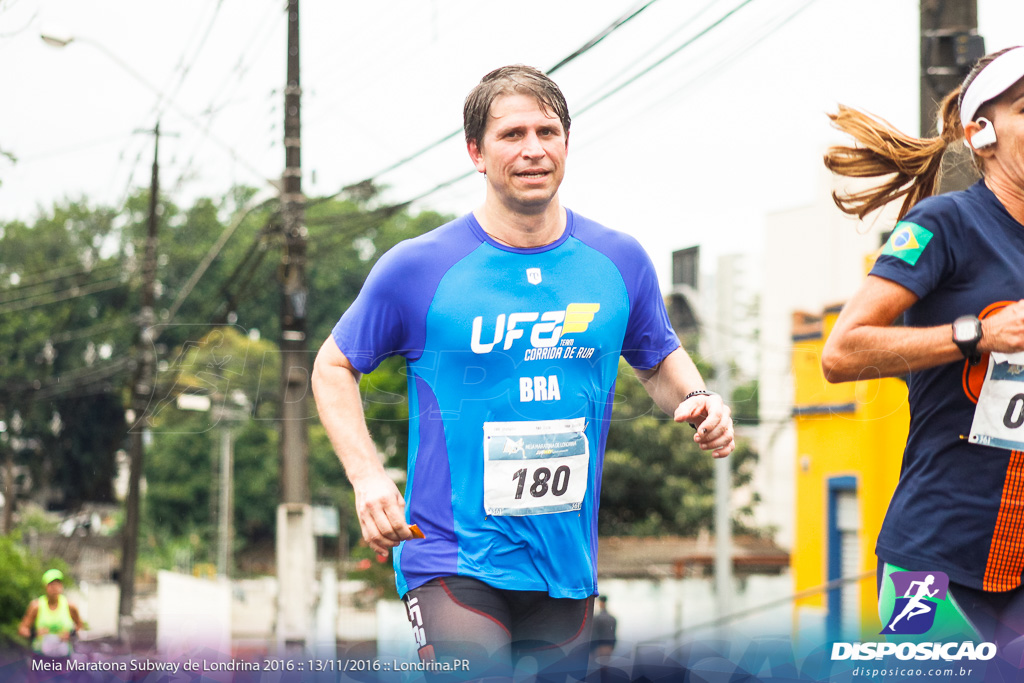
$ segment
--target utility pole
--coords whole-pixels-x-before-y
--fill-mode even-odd
[[[16,493],[14,477],[14,467],[13,450],[7,444],[0,442],[0,447],[4,451],[5,455],[3,478],[4,485],[3,489],[4,499],[4,506],[2,518],[2,522],[0,522],[0,534],[5,535],[9,535],[13,527],[13,515]],[[5,432],[0,435],[0,439],[7,436]]]
[[[977,60],[984,55],[984,39],[977,34],[977,0],[958,0],[954,3],[943,0],[920,0],[921,73],[920,80],[920,131],[922,137],[936,136],[939,105],[946,94],[959,86]],[[953,145],[943,158],[942,175],[939,192],[947,192],[965,189],[978,178],[969,152],[960,145]]]
[[[5,457],[3,467],[3,484],[4,506],[0,531],[5,536],[11,533],[13,526],[13,513],[16,506],[16,494],[14,452],[18,445],[21,428],[21,418],[18,410],[12,410],[11,414],[10,425],[0,421],[0,450],[4,451]],[[24,396],[8,390],[0,390],[0,397],[4,397],[8,409],[24,400]]]
[[[310,385],[310,366],[306,336],[307,300],[305,202],[301,187],[301,88],[300,75],[299,0],[287,0],[288,24],[284,132],[285,166],[282,181],[281,207],[284,248],[281,272],[282,288],[281,311],[281,416],[280,423],[281,503],[278,509],[276,543],[278,579],[278,641],[284,645],[304,642],[309,636],[312,625],[312,592],[315,556],[308,478],[308,397]]]
[[[715,537],[714,586],[718,636],[726,637],[728,629],[725,619],[732,613],[733,567],[733,552],[731,510],[732,480],[730,457],[714,459],[714,483],[715,503],[714,526]],[[736,299],[737,255],[719,257],[715,290],[717,329],[714,334],[715,344],[715,388],[727,405],[732,403],[732,363],[736,352],[733,335],[733,316],[736,309]]]
[[[131,393],[132,424],[130,430],[129,488],[127,497],[121,563],[119,578],[120,597],[118,631],[118,639],[125,640],[125,629],[132,625],[135,568],[137,555],[140,507],[140,484],[143,465],[144,445],[143,441],[147,410],[154,390],[156,361],[153,334],[158,235],[159,157],[160,126],[158,121],[153,130],[144,132],[154,135],[154,155],[149,202],[149,217],[142,269],[142,284],[138,334],[135,353],[135,368],[132,376]]]

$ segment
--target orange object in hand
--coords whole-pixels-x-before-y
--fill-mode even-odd
[[[409,528],[412,533],[414,538],[421,539],[425,538],[424,534],[416,524],[411,524],[413,525],[409,525]]]

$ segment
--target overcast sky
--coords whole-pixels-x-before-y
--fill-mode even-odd
[[[566,94],[573,117],[563,203],[586,216],[635,235],[652,255],[667,288],[670,251],[699,243],[710,254],[758,251],[764,213],[809,203],[827,192],[820,159],[825,146],[838,140],[824,114],[841,102],[875,111],[906,130],[916,133],[918,110],[918,1],[907,0],[660,0],[589,52],[553,75]],[[135,132],[159,121],[168,136],[161,141],[162,189],[171,200],[186,205],[198,196],[220,196],[235,182],[264,187],[283,170],[282,113],[286,42],[284,0],[178,0],[172,3],[129,0],[0,0],[0,149],[18,157],[15,164],[0,156],[0,220],[31,220],[38,211],[67,196],[118,207],[128,192],[148,185],[153,139]],[[468,0],[302,0],[303,186],[308,195],[325,194],[368,177],[460,126],[463,97],[485,72],[503,64],[520,62],[548,69],[637,4],[634,0],[521,0],[516,2]],[[460,136],[383,177],[389,201],[409,199],[471,168]],[[1024,41],[1024,1],[978,0],[980,28],[989,51]],[[474,176],[415,205],[460,215],[476,207],[483,196],[483,180]],[[677,53],[590,109],[586,106],[676,49]],[[76,39],[63,49],[43,44],[41,33]]]

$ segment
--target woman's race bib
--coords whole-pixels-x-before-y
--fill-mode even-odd
[[[986,377],[980,393],[969,437],[971,443],[1013,450],[1024,450],[1024,353],[1005,354],[993,352],[990,356]]]

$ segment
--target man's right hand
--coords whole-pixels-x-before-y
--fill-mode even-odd
[[[404,500],[394,482],[382,473],[372,478],[354,484],[357,512],[361,527],[363,538],[378,555],[387,556],[390,549],[396,547],[401,541],[413,538],[413,534],[405,520]]]

